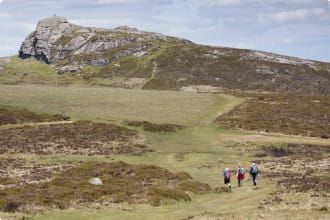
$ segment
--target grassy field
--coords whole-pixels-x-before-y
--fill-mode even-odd
[[[77,204],[68,209],[44,209],[32,211],[28,213],[0,213],[2,219],[20,219],[24,216],[33,219],[74,219],[193,219],[326,219],[330,218],[328,190],[323,193],[313,190],[306,192],[279,191],[278,184],[283,179],[269,178],[272,170],[278,168],[290,176],[295,169],[299,169],[299,163],[307,164],[302,169],[307,172],[313,166],[318,169],[317,176],[324,181],[329,178],[328,170],[329,140],[325,139],[285,135],[273,133],[263,133],[251,131],[221,129],[212,122],[221,114],[229,111],[242,102],[243,99],[227,95],[215,94],[116,89],[101,87],[55,87],[35,85],[0,85],[0,104],[21,107],[37,113],[60,114],[67,115],[73,120],[87,119],[96,122],[114,123],[135,130],[142,137],[147,148],[153,151],[138,155],[116,154],[105,155],[99,154],[88,155],[84,154],[69,155],[64,153],[57,154],[7,153],[0,156],[4,161],[19,160],[46,167],[42,171],[58,167],[75,166],[85,162],[103,162],[110,163],[121,161],[131,164],[155,165],[167,169],[173,173],[188,172],[195,181],[206,183],[213,189],[223,186],[222,170],[228,166],[234,173],[237,163],[242,163],[247,170],[252,161],[257,161],[262,172],[257,187],[253,187],[249,177],[245,180],[243,188],[236,187],[237,183],[233,176],[231,193],[223,193],[189,194],[192,200],[188,202],[166,200],[158,207],[147,204],[111,203],[104,206],[96,202],[85,206]],[[156,123],[170,123],[184,125],[184,128],[171,132],[147,132],[140,127],[128,126],[126,120],[145,121]],[[10,126],[5,125],[0,128],[13,130],[0,132],[0,134],[17,135],[33,134],[36,139],[40,137],[19,125]],[[270,153],[278,149],[289,155],[277,157]],[[58,129],[59,125],[48,124],[46,129]],[[309,155],[318,155],[318,163],[314,163],[314,156],[310,160]],[[14,175],[27,168],[23,163]],[[287,167],[287,161],[292,161],[292,168]],[[311,148],[316,150],[309,152],[309,144],[314,144]],[[36,124],[30,123],[29,126],[40,126],[40,123]],[[73,126],[66,125],[62,127],[68,129]],[[82,128],[81,134],[89,129]],[[42,130],[43,126],[33,130]],[[82,139],[88,145],[88,139]],[[59,136],[60,139],[69,137],[64,136]],[[48,135],[44,134],[41,141]],[[293,144],[286,148],[287,143]],[[54,136],[51,142],[56,141]]]
[[[165,91],[148,91],[140,90],[118,89],[101,87],[97,88],[87,87],[58,87],[34,85],[0,85],[0,104],[7,105],[24,107],[36,112],[68,115],[74,119],[109,121],[137,120],[138,121],[145,120],[158,123],[170,123],[186,125],[208,124],[214,120],[219,114],[227,111],[238,104],[241,103],[242,99],[227,95],[215,94],[205,94]]]

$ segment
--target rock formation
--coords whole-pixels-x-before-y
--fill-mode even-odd
[[[19,56],[24,59],[25,58],[34,57],[39,60],[49,64],[55,64],[60,60],[70,56],[105,52],[107,50],[128,45],[133,45],[129,48],[116,56],[125,56],[140,52],[148,47],[148,43],[155,41],[168,41],[167,37],[161,34],[144,32],[140,31],[135,28],[125,26],[121,26],[114,29],[88,28],[69,23],[65,18],[54,16],[39,21],[35,31],[28,35],[28,36],[22,44],[19,51]],[[86,64],[97,65],[104,65],[110,62],[110,56],[108,59],[86,60]],[[139,42],[145,42],[146,44],[142,46],[140,45],[134,48],[133,44]]]

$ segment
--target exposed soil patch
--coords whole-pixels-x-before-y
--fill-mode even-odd
[[[149,151],[145,146],[141,144],[143,140],[137,133],[136,131],[110,124],[96,123],[85,121],[79,121],[69,124],[60,124],[36,126],[27,126],[16,128],[4,129],[0,130],[0,147],[1,145],[0,153],[23,153],[46,154],[51,154],[55,153],[60,154],[99,155],[120,154],[129,154],[138,155],[143,153]]]
[[[11,107],[5,106],[7,107],[0,106],[0,125],[11,124],[16,124],[32,122],[44,122],[59,121],[68,120],[71,118],[70,117],[59,114],[52,115],[48,114],[37,114],[33,112],[27,110],[23,108]]]
[[[56,176],[52,181],[36,184],[25,185],[24,187],[7,189],[0,190],[0,206],[2,211],[28,211],[31,207],[50,208],[58,208],[62,209],[81,204],[97,203],[104,205],[111,203],[127,202],[132,203],[149,203],[153,205],[160,205],[163,199],[167,199],[187,201],[191,200],[190,196],[185,192],[204,193],[212,190],[207,184],[193,181],[188,173],[172,173],[165,169],[159,167],[147,165],[131,165],[123,162],[109,163],[102,163],[92,162],[79,165],[64,172]],[[97,177],[103,181],[103,185],[90,185],[87,180]]]
[[[51,165],[39,164],[35,161],[27,161],[23,159],[17,158],[11,157],[13,158],[0,158],[0,182],[1,188],[19,187],[27,184],[43,182],[50,181],[54,174],[61,172],[68,169],[74,165]]]
[[[152,132],[175,132],[179,129],[183,129],[185,127],[181,125],[171,124],[157,124],[146,121],[127,121],[126,123],[130,126],[139,127],[143,127],[144,132],[145,131]]]
[[[316,137],[320,137],[326,139],[330,137],[330,96],[300,96],[276,94],[251,94],[248,100],[230,112],[219,117],[216,121],[221,127],[230,128],[252,130],[271,132],[283,133],[291,135],[300,135]]]
[[[272,146],[263,148],[263,152],[268,156],[275,156],[276,158],[269,160],[261,160],[257,162],[261,164],[263,170],[262,175],[265,177],[277,182],[279,192],[312,192],[322,196],[327,196],[330,192],[330,178],[329,174],[330,170],[330,145],[326,146],[295,144],[289,144],[285,146],[276,147]]]

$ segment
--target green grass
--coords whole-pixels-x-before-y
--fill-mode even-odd
[[[242,99],[236,98],[232,96],[217,94],[203,94],[179,92],[167,91],[149,91],[106,88],[76,87],[60,87],[29,85],[11,86],[5,85],[0,87],[0,103],[15,106],[21,106],[36,112],[43,112],[68,115],[75,119],[83,119],[107,121],[115,120],[119,121],[130,120],[140,121],[144,120],[156,123],[170,123],[186,125],[210,124],[221,112],[227,111],[234,106],[240,103]]]
[[[192,202],[184,202],[173,204],[175,205],[170,204],[155,208],[147,205],[140,205],[132,207],[128,207],[124,204],[119,207],[111,207],[104,209],[93,210],[89,209],[84,211],[71,209],[63,212],[55,211],[47,212],[43,215],[36,216],[35,219],[92,219],[90,218],[99,219],[157,219],[163,220],[164,219],[183,219],[192,216],[197,216],[205,214],[211,217],[216,217],[221,213],[227,217],[231,215],[240,216],[237,212],[242,212],[246,216],[252,217],[256,214],[253,212],[254,204],[258,202],[268,191],[265,191],[265,188],[260,190],[252,190],[251,186],[241,189],[235,188],[233,193],[216,194],[214,193],[201,196],[195,196]]]
[[[55,68],[47,64],[42,63],[38,61],[33,58],[23,60],[18,57],[14,56],[8,58],[9,62],[2,65],[5,69],[4,73],[0,75],[0,84],[17,84],[22,83],[39,84],[43,84],[64,85],[74,83],[79,83],[80,80],[69,75],[65,75],[61,76],[57,74]]]

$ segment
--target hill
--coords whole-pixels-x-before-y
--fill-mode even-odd
[[[330,219],[329,193],[330,142],[329,138],[330,128],[329,64],[256,51],[198,45],[186,40],[155,33],[145,32],[125,26],[113,29],[83,27],[69,23],[66,19],[54,16],[40,21],[35,29],[21,45],[19,56],[0,58],[0,201],[0,218],[5,219],[87,219],[157,219],[268,219]],[[256,163],[260,170],[257,187],[253,184],[248,174],[242,188],[238,187],[235,173],[238,162],[248,171],[252,162]],[[227,166],[232,173],[231,188],[224,185],[222,172]]]
[[[36,30],[29,35],[22,44],[19,51],[19,57],[23,59],[33,57],[47,64],[51,64],[52,70],[64,78],[70,76],[70,82],[80,79],[84,82],[131,88],[136,87],[147,89],[184,90],[239,90],[248,91],[253,90],[289,93],[330,94],[330,64],[258,51],[199,45],[186,40],[155,33],[140,31],[135,28],[124,26],[111,29],[84,27],[69,23],[65,18],[53,16],[40,21],[37,25]],[[3,76],[8,68],[0,62]],[[22,72],[29,72],[27,68]]]

